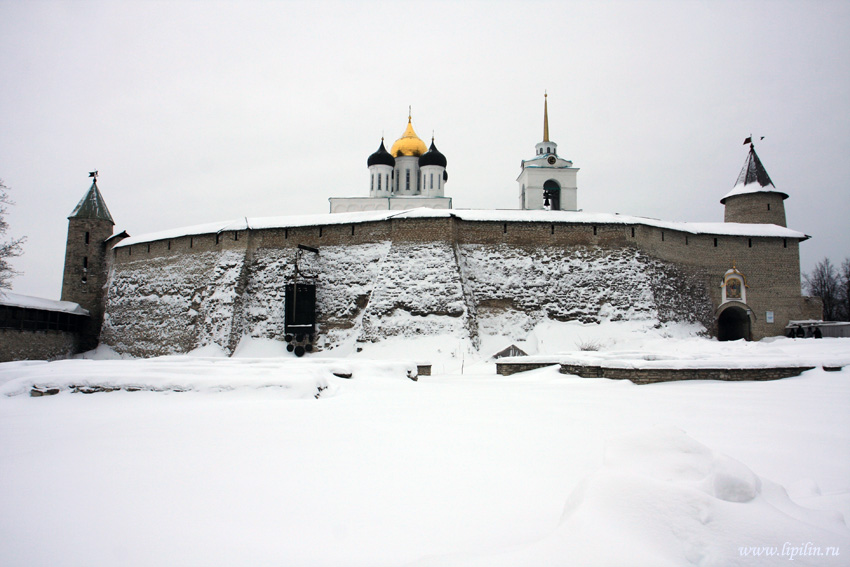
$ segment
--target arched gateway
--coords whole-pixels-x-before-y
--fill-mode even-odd
[[[719,341],[726,341],[743,339],[747,340],[751,340],[751,324],[749,310],[737,305],[727,307],[719,314],[717,322],[717,336]]]

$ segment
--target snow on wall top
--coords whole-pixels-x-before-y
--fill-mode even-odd
[[[75,302],[59,301],[23,295],[4,291],[0,291],[0,305],[69,313],[79,315],[89,315],[89,311],[83,308]]]
[[[455,217],[464,221],[573,223],[582,224],[634,224],[698,234],[745,236],[780,237],[804,240],[810,238],[803,233],[775,225],[715,222],[700,223],[664,221],[642,217],[605,213],[594,213],[579,211],[511,210],[492,210],[462,209],[440,210],[424,208],[418,208],[402,211],[375,211],[270,217],[246,218],[178,228],[127,238],[117,244],[116,248],[149,242],[192,235],[217,233],[234,230],[288,228],[310,226],[323,226],[381,221],[393,218],[440,218]]]

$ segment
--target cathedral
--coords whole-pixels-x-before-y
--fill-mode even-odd
[[[330,213],[387,210],[405,210],[422,207],[434,209],[452,209],[452,199],[444,196],[445,186],[448,178],[446,157],[436,148],[433,136],[429,149],[413,130],[411,112],[409,113],[407,126],[401,137],[392,144],[391,151],[387,151],[382,138],[379,149],[366,160],[369,171],[369,197],[330,198]]]

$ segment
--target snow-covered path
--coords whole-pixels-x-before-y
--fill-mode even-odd
[[[482,372],[406,379],[401,365],[352,361],[355,377],[345,380],[328,373],[338,362],[317,360],[315,372],[291,359],[170,359],[0,364],[3,392],[15,391],[14,380],[40,366],[56,368],[60,380],[155,382],[163,367],[197,391],[73,394],[67,391],[45,397],[0,395],[0,564],[11,566],[55,565],[542,565],[615,565],[628,558],[629,565],[786,565],[788,557],[742,557],[740,547],[806,544],[838,548],[841,556],[795,556],[794,565],[842,565],[850,551],[850,532],[840,515],[810,509],[838,510],[850,519],[850,372],[810,371],[799,377],[772,382],[684,382],[646,385],[564,376],[550,368],[503,378]],[[223,379],[243,386],[229,391],[217,387]],[[316,384],[326,387],[316,399]]]

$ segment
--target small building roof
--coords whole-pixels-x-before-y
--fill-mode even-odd
[[[774,193],[781,195],[784,199],[789,198],[787,194],[777,190],[756,153],[753,144],[750,142],[750,149],[744,165],[740,173],[733,189],[722,198],[720,202],[724,204],[729,197],[745,194],[757,193],[761,192]]]
[[[514,344],[510,345],[495,354],[490,358],[497,359],[509,357],[519,357],[528,356],[528,354]]]
[[[88,316],[90,312],[76,303],[67,301],[59,301],[18,294],[6,291],[0,291],[0,305],[13,307],[17,307],[47,311],[53,311]]]
[[[108,221],[114,225],[114,221],[94,180],[91,187],[79,203],[68,218],[85,219],[95,219]]]

